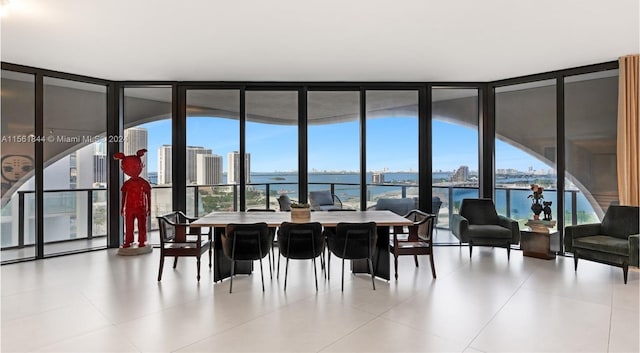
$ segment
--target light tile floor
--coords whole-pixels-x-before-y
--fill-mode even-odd
[[[259,265],[252,276],[238,276],[234,281],[234,294],[228,294],[229,281],[213,284],[205,261],[201,283],[195,280],[195,259],[182,259],[175,270],[166,265],[162,282],[156,282],[159,251],[137,257],[120,257],[112,250],[94,252],[1,266],[1,352],[493,352],[639,352],[639,269],[630,269],[628,285],[623,285],[621,269],[582,260],[574,273],[572,259],[562,257],[549,261],[523,257],[520,251],[513,251],[509,262],[504,249],[477,248],[470,261],[467,247],[436,247],[435,258],[438,279],[432,280],[427,256],[420,258],[420,268],[415,268],[411,257],[400,258],[399,281],[376,280],[376,291],[372,290],[369,276],[346,273],[344,293],[340,291],[340,262],[333,258],[330,284],[319,278],[319,292],[315,292],[311,261],[291,261],[287,293],[283,291],[283,260],[280,279],[265,277],[266,292],[261,291]]]

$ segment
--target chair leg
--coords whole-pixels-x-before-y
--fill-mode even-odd
[[[344,263],[345,261],[343,257],[342,262],[342,291],[344,291]]]
[[[158,277],[158,281],[161,281],[163,269],[164,261],[164,257],[161,253],[160,258],[159,270]]]
[[[510,260],[510,249],[511,251],[510,246],[511,245],[507,244],[506,249],[507,249],[507,253],[508,261]]]
[[[327,264],[326,273],[327,281],[331,280],[330,279],[330,265],[331,253],[330,250],[327,254]]]
[[[286,258],[285,274],[284,291],[286,291],[287,286],[288,270],[289,258]]]
[[[232,260],[231,270],[230,283],[230,289],[229,293],[232,293],[233,280],[235,269],[235,261]]]
[[[313,261],[314,273],[315,282],[316,292],[318,291],[317,275],[316,264],[315,258],[313,258],[312,261]]]
[[[436,278],[436,274],[434,262],[433,255],[433,248],[431,248],[431,254],[429,255],[430,259],[430,260],[432,275],[434,279]]]
[[[175,269],[177,267],[178,257],[176,257],[178,256],[174,257],[174,263],[173,268]]]
[[[418,258],[415,254],[414,256],[414,260],[416,268],[417,267],[419,267]]]
[[[271,258],[271,254],[270,252],[268,258],[269,262],[270,278],[271,279],[273,279],[272,264]]]
[[[261,271],[261,275],[262,289],[264,293],[265,290],[264,284],[263,267],[262,262],[262,258],[259,260],[260,264]]]
[[[470,241],[469,244],[469,255],[471,260],[472,255],[472,251],[473,247]]]
[[[622,267],[623,272],[624,284],[627,284],[628,274],[628,264],[627,262],[623,262]]]
[[[280,252],[278,257],[277,264],[277,274],[276,278],[279,279],[279,275],[280,259]]]
[[[209,246],[209,250],[208,254],[209,258],[209,267],[211,270],[212,266],[212,244],[210,241]]]
[[[578,263],[578,253],[574,251],[574,271],[577,271]]]
[[[398,271],[397,273],[398,267],[398,256],[394,254],[394,262],[395,276],[396,282],[398,278]]]
[[[230,285],[230,289],[229,293],[232,293],[233,279],[235,271],[235,248],[236,242],[234,237],[232,247],[232,263],[231,268]]]
[[[375,290],[375,283],[374,279],[375,275],[375,270],[374,272],[372,260],[371,258],[368,258],[369,265],[371,273],[371,278],[372,282],[373,290]],[[396,278],[397,280],[397,277]]]
[[[197,280],[199,283],[200,279],[200,273],[201,263],[200,256],[198,256],[197,259]]]

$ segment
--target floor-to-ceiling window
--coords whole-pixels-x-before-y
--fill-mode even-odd
[[[566,158],[565,177],[565,225],[598,222],[610,204],[618,202],[617,175],[616,160],[618,85],[618,69],[564,77],[565,109],[565,154]]]
[[[44,77],[43,106],[44,135],[46,139],[44,146],[44,255],[102,247],[106,247],[106,139],[107,87],[103,85],[74,81],[51,77]]]
[[[378,198],[415,198],[417,207],[418,203],[418,90],[409,91],[367,90],[366,95],[366,126],[367,206],[374,206]]]
[[[478,90],[474,88],[461,88],[433,87],[432,92],[432,194],[435,202],[441,202],[436,227],[448,229],[451,214],[459,212],[460,203],[463,198],[477,198],[479,194],[478,183],[479,160],[478,129]],[[433,242],[440,243],[458,242],[447,232],[436,232]]]
[[[35,207],[34,203],[35,187],[34,182],[27,182],[33,178],[35,151],[35,75],[2,70],[0,103],[2,122],[1,158],[2,164],[1,174],[2,178],[1,199],[1,253],[2,261],[8,261],[35,257]]]
[[[556,81],[552,79],[497,87],[495,91],[495,123],[496,129],[495,152],[495,200],[498,213],[516,219],[523,227],[527,220],[534,218],[532,209],[533,199],[528,197],[532,194],[531,185],[533,184],[543,188],[541,202],[552,202],[552,218],[556,218],[557,192],[556,149],[557,134],[556,121]],[[544,215],[539,214],[541,220]]]
[[[155,217],[169,212],[173,209],[172,204],[171,175],[169,168],[169,174],[162,166],[166,163],[171,166],[172,120],[172,88],[168,86],[145,86],[141,87],[129,86],[124,88],[123,117],[123,134],[120,142],[123,148],[122,152],[126,155],[133,155],[139,150],[144,149],[148,150],[141,158],[144,164],[141,176],[149,181],[152,187],[151,200],[151,214],[147,219],[147,230],[158,230],[157,222]],[[151,232],[147,239],[153,244],[159,244],[158,232]],[[169,146],[169,155],[163,155],[163,146]]]
[[[272,209],[278,209],[277,197],[281,194],[286,194],[293,199],[298,199],[298,91],[246,91],[246,112],[245,163],[246,187],[245,208]]]
[[[231,211],[239,209],[240,159],[240,91],[236,89],[189,89],[186,94],[187,103],[186,120],[187,131],[186,136],[187,149],[186,154],[187,214],[198,216],[214,211]]]
[[[308,107],[307,111],[308,121],[308,191],[325,190],[330,190],[340,199],[344,206],[360,210],[360,172],[360,100],[360,91],[309,91],[308,96]]]

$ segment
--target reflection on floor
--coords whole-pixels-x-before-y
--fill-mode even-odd
[[[621,269],[582,260],[576,273],[571,259],[562,257],[548,261],[525,257],[515,250],[507,262],[506,250],[478,247],[470,261],[466,247],[439,247],[434,250],[438,279],[432,279],[427,257],[420,258],[420,267],[416,268],[411,257],[400,258],[399,281],[377,280],[375,292],[368,276],[345,273],[345,292],[340,291],[340,265],[334,256],[330,283],[319,279],[319,292],[315,291],[311,261],[290,261],[287,293],[283,291],[283,270],[279,279],[265,277],[266,292],[262,293],[259,273],[237,276],[234,282],[234,294],[228,294],[229,282],[214,283],[205,262],[200,283],[196,282],[194,259],[181,259],[176,270],[166,265],[162,282],[156,281],[160,251],[137,257],[119,257],[113,249],[2,266],[2,317],[1,350],[5,352],[258,352],[262,351],[321,352],[391,352],[404,351],[449,352],[638,352],[640,277],[638,269],[630,269],[628,285],[623,285]]]
[[[80,239],[61,242],[51,243],[45,245],[45,254],[49,255],[83,251],[90,249],[106,248],[107,244],[107,240],[106,236],[99,236],[92,239]],[[0,253],[0,260],[4,263],[24,259],[35,258],[35,246],[31,245],[23,248],[3,249]],[[458,244],[458,240],[454,237],[448,229],[438,229],[434,233],[434,242],[437,244]],[[149,240],[152,245],[157,246],[160,244],[159,233],[156,229],[149,232]]]

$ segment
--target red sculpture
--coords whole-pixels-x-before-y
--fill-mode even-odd
[[[125,239],[122,248],[129,248],[133,242],[134,236],[134,220],[138,220],[138,248],[144,247],[147,239],[146,235],[146,222],[151,210],[151,186],[148,181],[139,176],[143,169],[144,165],[140,157],[147,152],[146,148],[136,151],[136,155],[125,156],[123,152],[114,154],[114,159],[122,160],[121,166],[122,172],[131,177],[121,186],[122,202],[120,212],[125,219]]]

